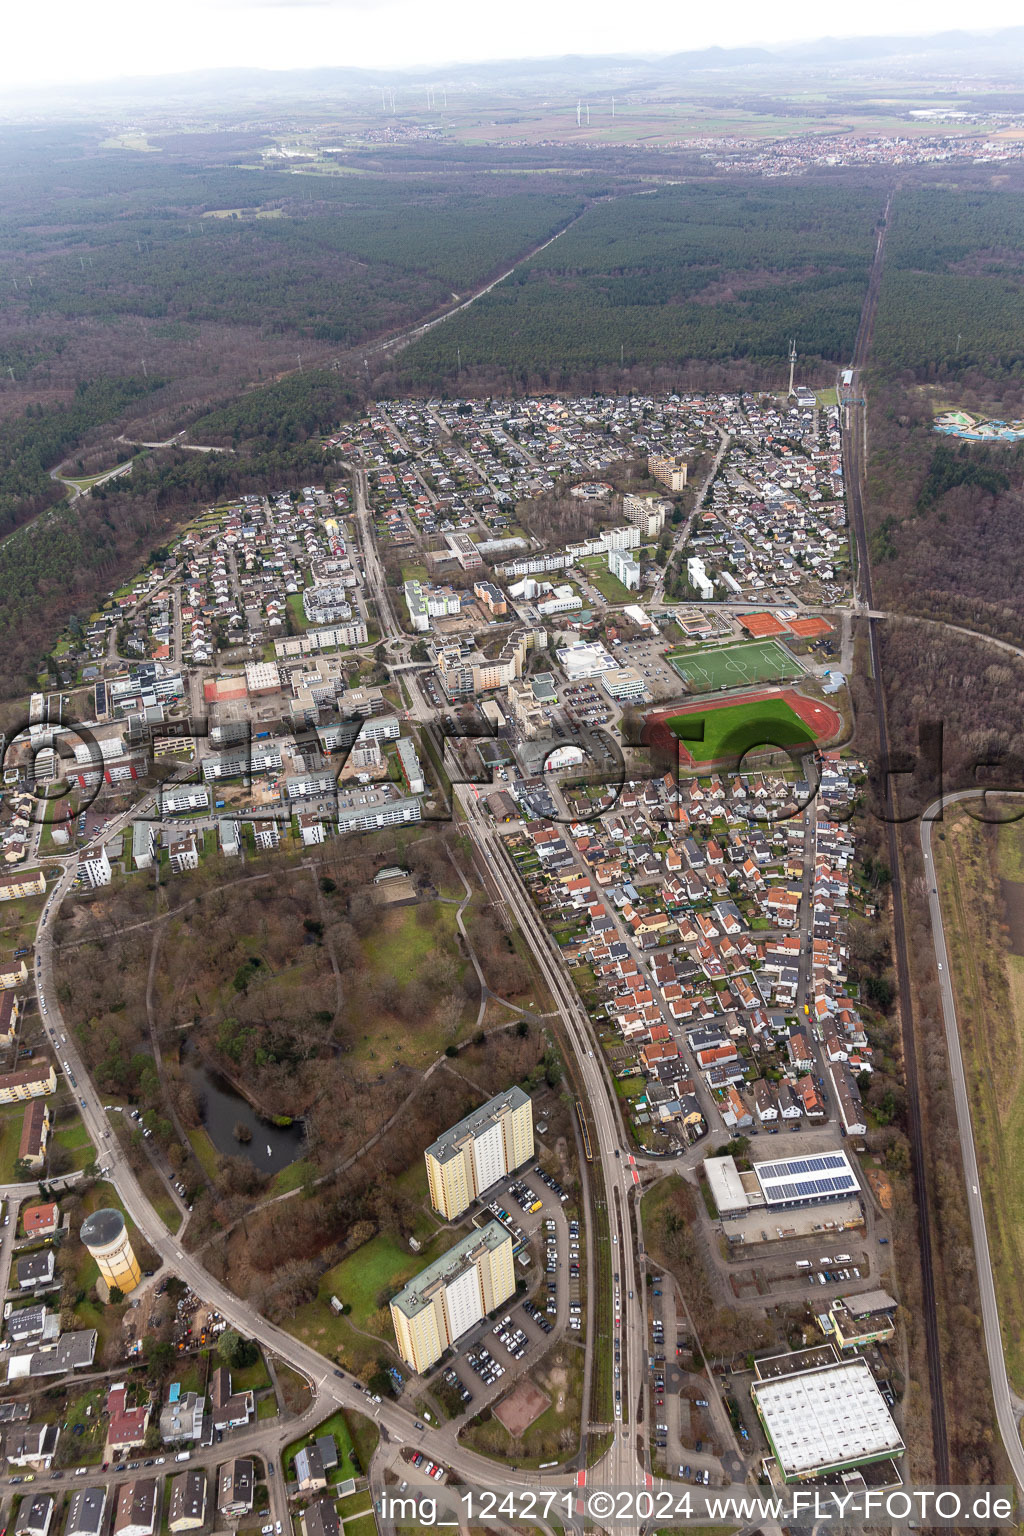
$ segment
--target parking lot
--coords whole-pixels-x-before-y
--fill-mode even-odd
[[[458,1394],[466,1415],[475,1414],[503,1393],[516,1378],[530,1369],[558,1334],[567,1327],[579,1336],[583,1327],[581,1292],[580,1224],[575,1217],[566,1217],[567,1192],[536,1165],[531,1165],[519,1175],[500,1183],[485,1204],[486,1213],[501,1220],[531,1255],[530,1277],[536,1280],[538,1265],[543,1286],[531,1285],[532,1296],[507,1307],[498,1320],[484,1320],[460,1338],[437,1378]]]

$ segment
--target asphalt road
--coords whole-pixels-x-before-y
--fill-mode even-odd
[[[1024,1495],[1024,1449],[1020,1440],[1019,1421],[1024,1406],[1011,1390],[1007,1375],[1003,1342],[971,1116],[970,1101],[963,1062],[955,1000],[932,853],[932,832],[942,807],[977,797],[982,791],[971,790],[950,794],[932,803],[921,818],[920,835],[926,878],[929,910],[960,1145],[963,1159],[967,1201],[979,1288],[984,1336],[997,1424],[1019,1491]]]

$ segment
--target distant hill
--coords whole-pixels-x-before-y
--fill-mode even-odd
[[[670,88],[688,76],[705,75],[772,82],[793,76],[794,71],[866,66],[890,62],[905,72],[919,62],[930,70],[946,61],[957,76],[970,67],[982,67],[989,75],[1018,77],[1024,58],[1024,26],[983,32],[958,30],[920,36],[828,37],[775,47],[709,47],[663,55],[566,55],[550,58],[490,60],[399,70],[333,66],[283,71],[250,68],[206,69],[154,77],[133,77],[60,88],[60,102],[65,110],[198,104],[208,101],[228,102],[344,99],[383,87],[436,87],[467,92],[519,96],[554,90],[584,91]],[[22,96],[8,91],[6,105],[9,114],[30,101],[36,112],[47,93],[36,88]]]

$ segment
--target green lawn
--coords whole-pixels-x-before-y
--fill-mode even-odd
[[[74,1169],[80,1169],[95,1158],[95,1150],[83,1122],[77,1115],[73,1123],[60,1128],[53,1133],[52,1140],[71,1151]]]
[[[292,593],[287,598],[287,607],[291,617],[295,631],[302,634],[308,627],[304,612],[301,593]]]
[[[293,1442],[286,1447],[282,1457],[285,1479],[294,1480],[294,1460],[297,1452],[312,1443],[319,1435],[333,1435],[338,1452],[338,1468],[331,1473],[329,1481],[333,1483],[360,1476],[352,1462],[352,1453],[354,1448],[364,1474],[369,1468],[369,1455],[364,1462],[358,1440],[353,1435],[348,1416],[343,1410],[339,1410],[302,1438]]]
[[[16,1176],[14,1165],[19,1155],[20,1141],[26,1104],[18,1103],[3,1108],[0,1112],[0,1183],[6,1184],[16,1182]]]
[[[768,743],[779,747],[794,746],[812,747],[816,739],[810,729],[783,698],[768,698],[669,717],[665,723],[683,742],[694,763],[710,763],[724,758],[735,759],[751,749]],[[696,740],[684,733],[702,725],[704,729],[703,740]]]
[[[385,1292],[392,1293],[457,1240],[457,1235],[446,1231],[414,1253],[392,1235],[381,1233],[322,1276],[316,1300],[299,1309],[288,1329],[331,1358],[340,1358],[353,1372],[374,1361],[382,1351],[376,1339],[391,1345],[392,1331],[386,1309],[378,1307],[378,1299]],[[348,1316],[338,1316],[329,1305],[332,1294],[353,1309]]]
[[[616,604],[634,602],[638,601],[638,593],[631,591],[610,572],[605,561],[598,557],[593,557],[581,561],[589,581],[608,602]]]

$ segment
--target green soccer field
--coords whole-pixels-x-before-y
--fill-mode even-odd
[[[664,723],[680,740],[695,764],[710,763],[725,758],[737,759],[752,748],[768,744],[780,747],[814,745],[814,734],[783,698],[766,698],[668,717]],[[699,728],[700,723],[704,728],[704,740],[688,739],[684,733],[689,729]]]
[[[802,669],[777,640],[766,640],[689,653],[684,651],[670,654],[668,659],[678,673],[694,692],[709,692],[722,687],[791,680],[802,675]]]

